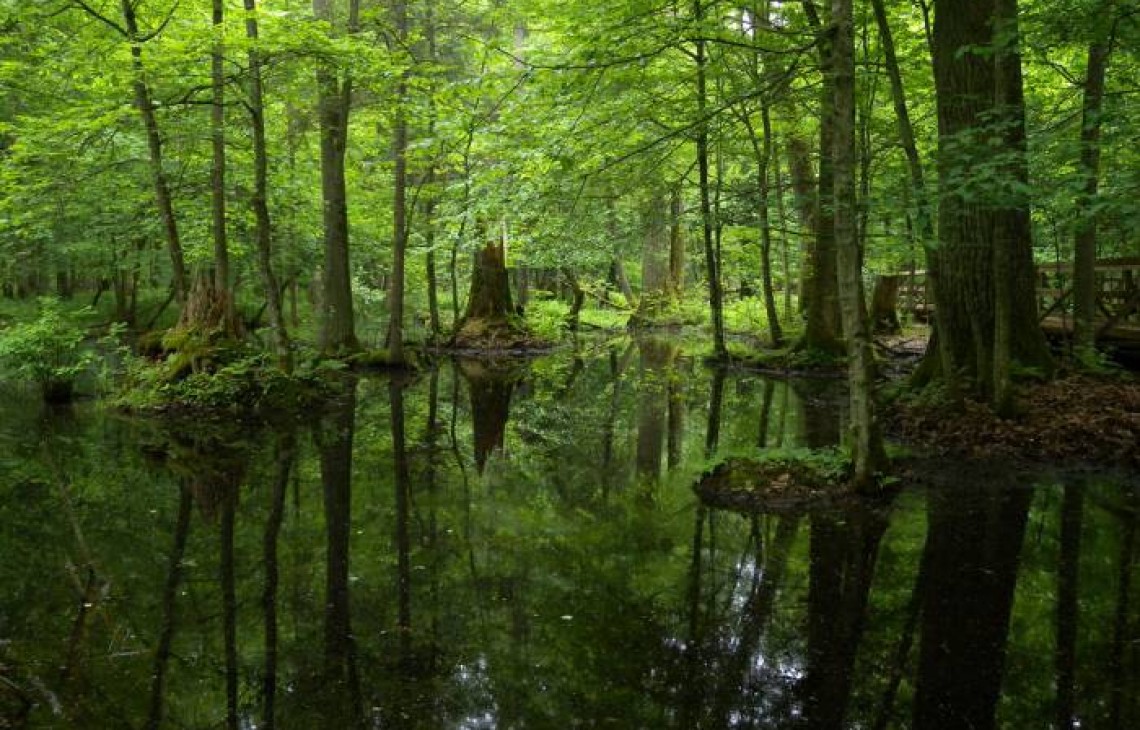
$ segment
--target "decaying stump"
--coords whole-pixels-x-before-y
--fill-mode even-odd
[[[874,334],[896,334],[901,331],[900,323],[897,311],[897,302],[900,285],[901,277],[897,275],[878,275],[875,280],[871,305],[871,317]]]

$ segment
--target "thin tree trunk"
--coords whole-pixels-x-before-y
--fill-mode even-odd
[[[695,42],[695,60],[697,68],[697,107],[698,123],[696,129],[696,140],[701,208],[702,227],[709,291],[709,300],[714,333],[714,355],[717,360],[728,360],[728,354],[725,337],[723,307],[723,295],[719,267],[720,263],[713,240],[713,218],[710,199],[709,144],[708,122],[705,118],[707,105],[706,52],[703,26],[705,15],[703,0],[693,0],[693,11],[698,37]]]
[[[128,40],[131,44],[134,102],[143,120],[146,134],[151,172],[157,207],[162,221],[172,266],[172,285],[176,301],[181,306],[187,298],[189,286],[179,232],[169,185],[163,166],[163,147],[150,90],[146,77],[141,36],[133,0],[121,0],[121,8]]]
[[[226,227],[225,175],[226,171],[224,106],[225,100],[224,49],[223,39],[224,0],[212,0],[212,23],[215,36],[211,59],[211,86],[212,90],[211,123],[212,156],[211,179],[211,197],[212,231],[214,250],[214,286],[217,296],[222,297],[227,311],[227,320],[232,318],[233,304],[230,294],[229,262]]]
[[[394,177],[393,218],[393,259],[389,295],[390,320],[387,339],[389,362],[401,366],[404,362],[403,339],[405,258],[408,237],[406,201],[408,132],[405,108],[408,96],[407,71],[401,73],[395,93],[395,115],[393,135]],[[397,42],[401,47],[405,42],[408,34],[408,21],[406,3],[402,0],[395,0],[393,10]]]
[[[873,356],[864,305],[859,249],[856,234],[855,151],[856,143],[854,31],[852,0],[833,0],[832,8],[835,31],[833,49],[834,99],[834,178],[835,238],[838,260],[838,280],[844,331],[846,335],[848,362],[848,376],[854,469],[853,480],[856,488],[865,491],[874,488],[876,470],[885,456],[875,419],[873,399]]]
[[[787,232],[789,223],[786,215],[784,199],[784,190],[780,160],[780,151],[775,137],[773,137],[772,156],[776,195],[776,207],[778,227],[782,232],[781,237],[781,250],[783,281],[783,313],[785,318],[790,318],[792,314],[792,300],[793,280],[791,272],[790,245],[789,236]]]
[[[766,315],[773,346],[779,347],[784,339],[776,306],[772,272],[770,209],[770,189],[769,168],[773,155],[771,116],[767,99],[761,101],[761,113],[763,132],[763,146],[760,156],[758,178],[760,195],[759,208],[761,243],[761,260],[763,293]]]
[[[684,272],[686,255],[684,231],[682,223],[683,211],[683,201],[679,184],[672,189],[670,196],[670,258],[669,262],[670,280],[670,285],[675,296],[679,297],[684,288],[685,280]]]
[[[1099,186],[1100,157],[1101,109],[1111,48],[1111,38],[1099,38],[1089,46],[1084,91],[1080,140],[1080,171],[1084,178],[1082,190],[1076,201],[1076,233],[1074,245],[1074,343],[1077,356],[1083,359],[1089,358],[1095,351],[1096,330],[1093,321],[1096,309],[1095,265],[1097,256],[1097,223],[1096,202]],[[1115,0],[1105,0],[1105,12],[1115,15]]]
[[[287,373],[292,370],[292,353],[282,305],[282,291],[272,263],[271,219],[268,204],[268,155],[267,150],[261,52],[258,47],[259,29],[257,17],[257,0],[244,0],[246,15],[246,34],[251,44],[248,55],[249,73],[249,98],[254,159],[254,189],[252,204],[255,221],[254,240],[257,252],[258,268],[267,302],[274,344],[279,367]],[[294,283],[294,310],[296,306]]]

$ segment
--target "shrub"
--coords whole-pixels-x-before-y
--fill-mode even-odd
[[[39,386],[45,400],[49,402],[66,402],[72,399],[76,378],[97,361],[97,355],[83,345],[88,331],[81,321],[92,313],[89,307],[73,312],[64,311],[58,300],[44,297],[40,301],[39,312],[34,320],[9,326],[0,331],[0,365],[7,376],[15,380],[34,383]]]

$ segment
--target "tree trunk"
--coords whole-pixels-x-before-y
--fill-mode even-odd
[[[832,0],[835,34],[833,47],[834,131],[834,175],[835,239],[838,258],[838,281],[848,360],[848,379],[854,468],[853,481],[856,488],[865,491],[871,490],[875,483],[875,471],[886,458],[875,417],[873,398],[873,357],[865,313],[859,249],[856,233],[855,157],[855,85],[854,30],[852,0]]]
[[[580,313],[584,303],[585,297],[585,292],[578,278],[570,267],[564,267],[562,270],[563,275],[570,286],[572,295],[571,308],[566,319],[568,329],[572,332],[578,332],[580,325]]]
[[[832,40],[812,1],[805,0],[803,4],[813,29],[820,35],[819,52],[822,81],[820,94],[820,156],[815,209],[815,241],[810,253],[810,268],[804,291],[807,319],[801,346],[837,355],[843,352],[844,346],[841,337],[841,319],[838,291],[835,232],[833,155],[834,145],[834,81],[832,67]]]
[[[776,195],[776,213],[779,230],[784,231],[781,235],[781,246],[783,298],[783,315],[786,319],[792,316],[792,300],[793,282],[791,270],[791,259],[788,229],[789,225],[785,211],[784,196],[784,188],[780,163],[780,152],[777,146],[777,141],[774,136],[773,141],[772,157]]]
[[[1096,200],[1099,189],[1101,109],[1111,48],[1109,39],[1102,37],[1093,42],[1089,48],[1084,89],[1080,143],[1080,172],[1084,178],[1082,190],[1076,201],[1076,232],[1074,246],[1074,348],[1079,359],[1088,359],[1094,354],[1096,335],[1094,323],[1096,300],[1095,266],[1097,255],[1097,225]],[[1115,15],[1115,0],[1105,0],[1105,9],[1111,15]]]
[[[683,222],[683,202],[680,185],[676,185],[672,190],[670,196],[670,245],[669,270],[670,286],[675,296],[679,297],[684,288],[685,280],[684,272],[686,255]]]
[[[256,0],[244,0],[246,15],[246,34],[251,44],[248,55],[249,73],[249,106],[251,121],[254,161],[254,189],[252,204],[255,220],[254,241],[257,253],[258,269],[266,298],[275,349],[279,367],[287,373],[292,370],[292,352],[282,305],[282,291],[272,263],[272,231],[268,200],[268,155],[267,150],[261,52],[258,48],[259,31]],[[295,281],[293,286],[295,311]]]
[[[714,334],[714,357],[719,360],[728,360],[728,355],[725,337],[723,307],[723,294],[719,268],[720,262],[713,240],[713,218],[710,195],[708,122],[705,118],[707,105],[706,50],[703,27],[705,10],[703,0],[693,0],[693,11],[698,37],[695,42],[695,59],[697,70],[697,111],[696,142],[701,208],[702,228],[709,292],[710,309]]]
[[[212,20],[215,37],[211,58],[211,86],[212,90],[211,121],[212,160],[211,173],[211,204],[214,253],[215,289],[225,295],[229,308],[233,307],[232,300],[228,295],[230,288],[229,262],[226,227],[225,175],[226,171],[224,106],[225,100],[224,49],[223,41],[224,0],[212,0]]]
[[[388,297],[390,318],[387,339],[389,362],[401,366],[404,362],[403,341],[405,258],[408,237],[406,200],[408,131],[405,108],[408,96],[407,71],[401,73],[396,89],[393,140],[394,170],[392,272]],[[407,9],[404,0],[397,0],[393,6],[396,42],[401,47],[405,44],[408,33]]]
[[[670,230],[666,216],[666,201],[660,191],[654,191],[643,207],[641,217],[643,234],[642,265],[642,287],[637,310],[629,322],[631,328],[649,327],[661,322],[673,307],[675,299],[670,268],[672,248]]]
[[[1051,372],[1053,364],[1037,321],[1034,275],[1027,206],[1004,190],[963,191],[959,181],[972,179],[970,169],[980,159],[992,159],[995,152],[1016,158],[1006,168],[1005,184],[1011,189],[1027,178],[1024,151],[1024,109],[1021,99],[1020,63],[1015,44],[1002,52],[1004,69],[1001,98],[1008,103],[997,109],[998,79],[993,55],[961,50],[993,44],[992,24],[997,16],[994,0],[968,0],[965,7],[958,2],[938,13],[934,31],[934,59],[940,139],[939,172],[943,194],[939,212],[939,247],[933,258],[938,278],[934,289],[941,374],[953,388],[963,375],[977,392],[995,403],[995,336],[1007,332],[1010,360]],[[986,132],[996,111],[1004,118],[998,151],[987,141],[994,135]],[[1000,334],[997,329],[998,285],[1002,302],[1008,301],[1008,317],[1003,314]],[[995,261],[995,232],[1001,239],[1002,261]],[[994,263],[1008,268],[1007,276],[996,280]],[[1004,17],[1016,18],[1014,8]]]
[[[318,92],[318,118],[320,129],[320,150],[324,236],[324,288],[321,306],[321,322],[318,347],[327,354],[345,353],[358,349],[359,345],[355,333],[349,251],[349,236],[345,171],[345,158],[352,91],[351,75],[346,72],[342,81],[335,69],[326,63],[319,63],[316,73]],[[333,23],[331,0],[313,0],[313,11],[316,18]],[[357,30],[359,18],[359,0],[349,0],[348,32],[353,34]]]

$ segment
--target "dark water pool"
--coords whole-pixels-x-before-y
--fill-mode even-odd
[[[328,412],[261,431],[205,421],[173,429],[108,416],[89,406],[53,413],[17,400],[0,406],[0,728],[784,728],[1140,728],[1140,600],[1136,561],[1139,505],[1134,474],[1021,474],[1000,465],[931,464],[887,505],[816,514],[744,515],[701,508],[690,487],[716,455],[833,443],[839,438],[843,399],[827,383],[779,382],[745,374],[714,375],[667,343],[648,341],[551,356],[522,365],[451,364],[409,383],[362,378]]]

